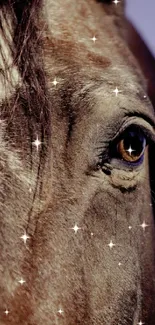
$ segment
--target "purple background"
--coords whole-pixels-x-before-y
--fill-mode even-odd
[[[131,21],[133,25],[136,29],[145,42],[151,52],[154,56],[155,58],[155,0],[126,0],[126,14],[127,18]]]

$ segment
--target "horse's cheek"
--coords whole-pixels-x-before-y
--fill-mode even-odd
[[[79,186],[76,178],[70,182],[66,179],[65,183],[68,184],[68,191],[62,201],[57,199],[62,204],[51,205],[47,210],[46,214],[42,215],[38,226],[33,248],[32,274],[30,280],[35,298],[33,309],[39,311],[33,316],[36,322],[41,316],[45,320],[39,305],[45,308],[46,302],[51,301],[47,309],[53,308],[53,315],[57,305],[61,305],[65,312],[63,319],[65,325],[78,320],[84,324],[89,324],[93,318],[97,322],[109,323],[129,320],[137,322],[141,308],[144,312],[143,319],[147,320],[154,316],[153,304],[154,288],[152,276],[154,269],[153,217],[150,194],[148,190],[149,184],[148,164],[146,156],[144,174],[135,191],[121,191],[115,187],[110,186],[106,188],[107,181],[98,183],[90,179],[86,182],[80,180]],[[144,220],[149,226],[144,231],[141,226]],[[76,234],[73,228],[76,224],[79,228]],[[112,240],[114,247],[109,245]],[[72,201],[74,192],[74,206]],[[33,277],[37,273],[38,279]],[[63,194],[59,192],[60,198]]]

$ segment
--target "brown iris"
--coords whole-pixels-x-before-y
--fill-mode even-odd
[[[126,130],[122,136],[122,137],[117,145],[117,152],[120,158],[128,162],[136,162],[140,161],[143,157],[146,145],[146,138],[142,131],[140,129],[136,128],[128,129],[130,130]]]

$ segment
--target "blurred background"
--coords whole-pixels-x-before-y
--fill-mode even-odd
[[[147,82],[147,91],[151,101],[155,108],[155,0],[119,0],[125,2],[125,11],[126,17],[128,21],[127,26],[127,41],[131,50],[137,59],[145,77]],[[116,5],[119,6],[119,3]]]
[[[126,9],[125,7],[126,13],[126,17],[128,18],[139,34],[143,39],[151,53],[155,58],[155,0],[126,0]]]

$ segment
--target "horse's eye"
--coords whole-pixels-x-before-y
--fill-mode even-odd
[[[146,145],[146,137],[142,131],[141,129],[132,127],[133,128],[128,128],[122,135],[117,144],[117,154],[120,159],[122,159],[127,162],[134,163],[140,161],[143,156]]]

